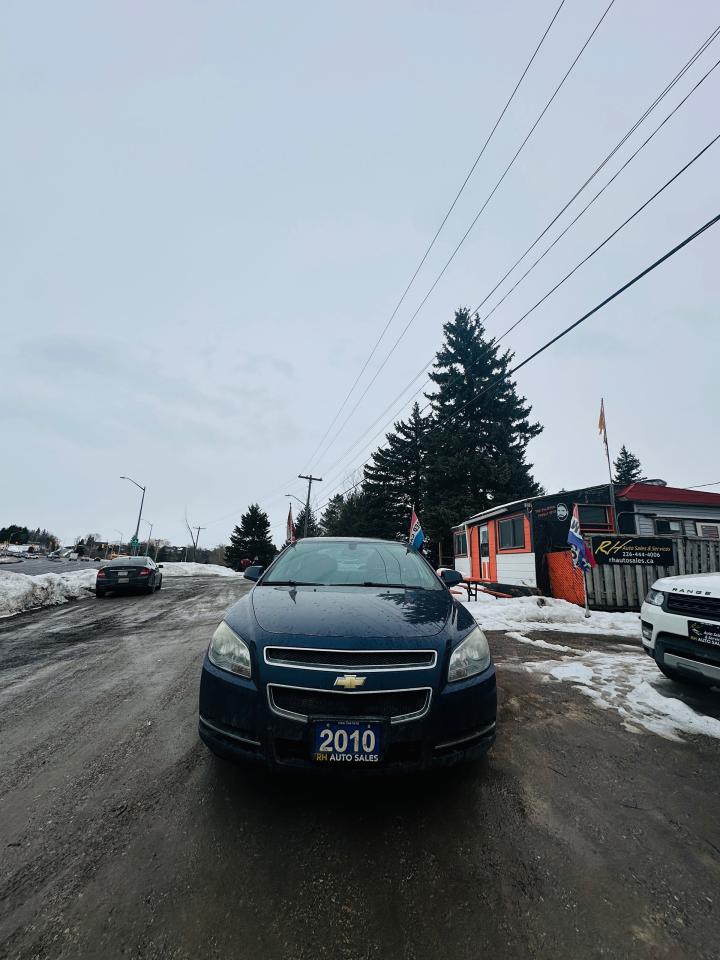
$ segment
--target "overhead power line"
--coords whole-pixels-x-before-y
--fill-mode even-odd
[[[594,179],[674,87],[720,34],[720,26],[717,26],[712,32],[634,123],[589,176],[512,265],[484,297],[473,311],[477,312],[495,292],[552,227],[590,183]],[[664,121],[665,123],[712,71],[713,67],[699,82]],[[649,137],[630,158],[631,160],[649,141]],[[655,134],[661,128],[662,124],[656,129]]]
[[[720,221],[720,213],[718,213],[691,234],[645,268],[599,303],[553,337],[519,363],[505,373],[500,375],[483,389],[479,391],[464,404],[445,418],[432,425],[431,430],[443,427],[470,406],[494,389],[508,377],[512,376],[570,333],[583,323],[687,246]],[[349,493],[363,483],[362,478],[344,492]],[[317,509],[323,509],[329,501],[325,500]]]
[[[430,242],[423,254],[393,311],[385,324],[330,424],[309,459],[312,462],[325,442],[372,359],[377,349],[398,312],[420,271],[425,263],[439,236],[484,154],[502,120],[505,115],[566,1],[562,0],[552,17],[497,118],[488,135]]]
[[[720,138],[720,132],[667,180],[627,218],[598,244],[567,273],[539,300],[505,331],[498,337],[493,339],[488,346],[488,350],[503,340],[515,329],[586,263],[602,249],[626,226],[633,220],[707,152]],[[424,383],[410,398],[411,400],[426,387]],[[374,439],[387,428],[387,423],[372,439]],[[420,374],[414,378],[416,381],[429,364],[426,364]],[[422,413],[430,406],[431,400],[422,409]],[[336,461],[332,468],[340,461]],[[341,459],[345,459],[346,453]]]
[[[562,88],[615,2],[611,0],[588,36],[539,114],[475,216],[420,303],[402,330],[348,415],[333,436],[325,449],[325,454],[329,450],[362,402],[433,292],[460,250],[507,175],[540,123]]]
[[[616,172],[582,209],[510,289],[506,294],[482,319],[483,324],[507,297],[594,203],[649,143],[655,136],[689,99],[720,63],[718,60],[703,75],[686,95],[639,146]],[[534,246],[605,165],[607,161],[649,115],[710,44],[720,35],[720,27],[717,27],[639,118],[580,188],[545,228],[493,289],[497,289],[502,281]],[[326,469],[326,473],[331,473],[362,441],[385,414],[426,370],[432,363],[432,356],[392,402],[354,443],[336,460]],[[409,401],[414,399],[425,388],[424,384],[405,400],[401,408],[372,439],[380,435],[402,412]],[[476,313],[493,291],[492,290],[471,313]],[[511,330],[508,330],[494,342],[502,340]]]
[[[499,342],[515,329],[544,302],[581,267],[598,252],[629,223],[684,173],[714,145],[720,138],[720,132],[710,141],[629,216],[566,274],[541,298],[516,321],[501,334],[495,342]]]

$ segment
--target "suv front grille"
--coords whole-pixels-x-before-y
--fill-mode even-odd
[[[370,651],[269,646],[265,648],[265,662],[271,665],[336,671],[357,670],[382,670],[427,669],[434,667],[437,659],[437,653],[433,650],[376,650]]]
[[[429,707],[432,692],[431,688],[371,692],[367,693],[309,689],[268,684],[268,697],[271,709],[278,714],[305,721],[313,717],[345,719],[389,719],[393,723],[400,723],[419,718],[425,714]]]
[[[694,596],[685,594],[669,593],[667,597],[667,608],[668,612],[715,621],[720,621],[720,599],[709,597]]]

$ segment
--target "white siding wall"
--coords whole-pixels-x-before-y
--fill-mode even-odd
[[[456,556],[454,564],[455,569],[464,576],[470,576],[471,572],[471,562],[469,557],[464,557]]]
[[[652,503],[645,504],[637,503],[635,507],[638,514],[636,518],[638,534],[645,536],[653,536],[655,533],[654,518],[638,515],[643,512],[656,514],[658,518],[683,520],[684,532],[685,536],[698,536],[695,520],[704,520],[712,522],[720,522],[720,509],[716,507],[707,507],[687,505],[671,505]]]
[[[537,586],[536,580],[535,559],[535,553],[520,553],[516,554],[497,554],[497,582],[501,583],[522,585],[533,587]]]

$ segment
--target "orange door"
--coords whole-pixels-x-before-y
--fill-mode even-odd
[[[478,527],[479,533],[479,545],[480,567],[480,576],[482,580],[490,580],[490,562],[489,555],[488,524],[483,524]]]

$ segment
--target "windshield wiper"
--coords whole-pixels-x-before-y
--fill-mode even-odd
[[[428,588],[418,585],[399,583],[377,582],[367,581],[362,583],[350,584],[342,584],[346,586],[377,587],[426,590]]]
[[[259,585],[278,586],[290,586],[294,587],[299,586],[319,586],[324,584],[322,584],[311,582],[288,580],[268,580]]]

